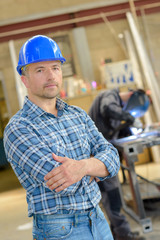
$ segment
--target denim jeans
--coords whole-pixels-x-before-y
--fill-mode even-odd
[[[98,207],[85,213],[56,215],[34,215],[33,222],[33,240],[63,240],[61,239],[70,240],[113,240],[113,238],[108,224],[106,220],[104,215],[99,206]]]

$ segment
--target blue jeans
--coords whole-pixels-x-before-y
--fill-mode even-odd
[[[44,215],[34,215],[33,222],[33,239],[36,240],[59,240],[63,239],[68,240],[113,240],[113,238],[108,224],[106,220],[104,215],[99,206],[98,207],[90,211],[83,213],[74,214]]]

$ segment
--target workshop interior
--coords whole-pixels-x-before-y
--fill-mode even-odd
[[[23,0],[23,4],[17,0],[0,1],[0,129],[0,211],[7,214],[0,214],[0,232],[3,240],[12,239],[12,240],[31,239],[31,224],[27,218],[27,209],[24,192],[9,164],[5,156],[3,144],[3,134],[5,127],[10,119],[23,105],[26,90],[16,70],[20,48],[27,39],[38,34],[46,35],[57,42],[66,60],[62,67],[63,73],[63,86],[59,97],[69,104],[79,106],[87,112],[96,96],[103,90],[108,89],[119,88],[120,92],[141,89],[145,91],[150,97],[146,100],[139,95],[134,97],[125,109],[142,123],[139,127],[132,127],[132,136],[113,140],[112,144],[121,152],[121,167],[118,175],[123,209],[133,228],[140,230],[145,235],[146,239],[160,239],[160,187],[160,0],[69,0],[65,1],[47,0]],[[5,238],[6,230],[11,238]]]

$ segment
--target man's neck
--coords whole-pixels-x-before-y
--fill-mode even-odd
[[[58,113],[56,106],[56,97],[51,99],[43,98],[39,99],[41,98],[36,99],[31,97],[32,96],[28,96],[29,100],[33,102],[35,104],[41,108],[45,111],[54,115],[57,116],[57,111]]]

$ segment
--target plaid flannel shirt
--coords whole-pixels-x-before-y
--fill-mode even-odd
[[[53,159],[52,152],[59,156],[66,156],[73,159],[78,160],[89,158],[92,155],[104,163],[110,173],[108,177],[111,177],[117,174],[120,165],[117,151],[109,142],[105,140],[101,133],[99,133],[93,122],[87,114],[81,109],[74,106],[70,106],[61,100],[57,98],[56,103],[58,111],[58,116],[56,117],[52,114],[46,112],[36,105],[34,104],[26,96],[23,108],[15,115],[11,119],[5,129],[4,134],[4,145],[7,158],[11,165],[21,184],[25,188],[27,195],[26,195],[28,206],[28,216],[32,216],[34,214],[57,214],[82,212],[90,208],[97,206],[101,198],[99,187],[94,179],[90,184],[90,176],[84,176],[82,180],[72,185],[60,192],[51,191],[45,184],[44,177],[47,173],[60,164]]]

